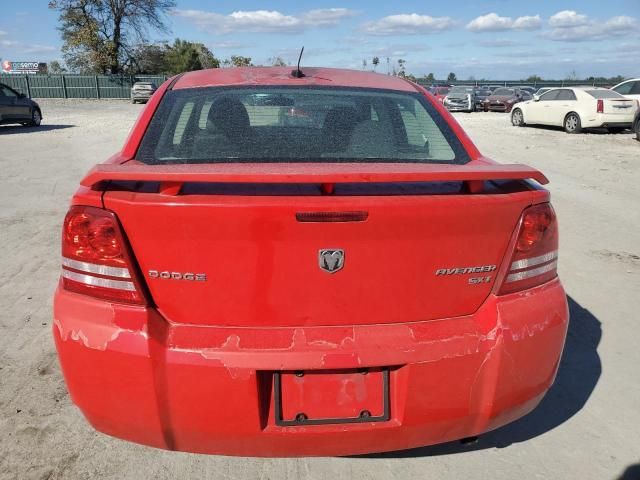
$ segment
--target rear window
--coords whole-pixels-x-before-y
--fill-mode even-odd
[[[175,90],[166,93],[147,130],[138,153],[138,159],[146,164],[183,163],[275,162],[391,162],[463,163],[470,161],[468,155],[445,121],[422,95],[382,90],[322,88],[229,88],[213,87]]]
[[[602,89],[604,90],[586,90],[586,93],[597,99],[618,98],[624,98],[623,96],[614,91],[610,90]]]

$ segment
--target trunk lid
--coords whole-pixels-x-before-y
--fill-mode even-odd
[[[82,182],[97,188],[108,179],[117,180],[104,195],[104,205],[118,215],[155,304],[170,322],[206,325],[260,326],[353,325],[419,321],[472,314],[491,292],[496,274],[523,209],[546,194],[544,190],[531,190],[523,186],[509,191],[485,184],[483,193],[468,193],[490,178],[535,178],[547,183],[541,173],[524,166],[484,165],[304,165],[264,165],[252,167],[232,165],[154,166],[100,166]],[[307,213],[366,212],[364,221],[304,221]],[[322,262],[335,263],[334,250],[344,251],[344,266],[332,274]],[[490,277],[486,282],[470,283],[470,279]],[[206,275],[206,281],[197,280],[197,275]],[[322,182],[339,182],[329,187]],[[319,254],[329,249],[328,258]]]
[[[604,106],[603,113],[607,114],[618,115],[632,116],[635,112],[637,105],[636,101],[631,99],[604,98],[603,100]]]

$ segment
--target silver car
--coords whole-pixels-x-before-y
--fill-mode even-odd
[[[475,110],[475,101],[476,89],[472,86],[453,86],[443,101],[445,107],[450,111],[460,111],[471,112]]]
[[[139,102],[146,103],[157,88],[152,82],[135,82],[131,90],[131,103],[135,103]]]

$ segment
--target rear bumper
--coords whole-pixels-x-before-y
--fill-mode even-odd
[[[500,112],[510,112],[513,106],[514,105],[508,104],[485,104],[484,109],[485,107],[485,111]]]
[[[454,112],[459,111],[468,112],[473,110],[473,103],[471,107],[467,104],[463,105],[459,105],[445,104],[445,106],[449,111]]]
[[[631,128],[633,123],[633,117],[635,112],[631,112],[626,115],[602,114],[598,114],[593,116],[582,121],[582,126],[585,128],[596,128],[600,127],[607,128]]]
[[[154,92],[132,92],[131,95],[131,99],[136,100],[149,100]]]
[[[474,315],[420,323],[337,327],[257,328],[199,327],[170,325],[153,309],[110,304],[58,289],[54,304],[54,336],[64,376],[73,401],[97,430],[120,438],[160,448],[205,453],[254,456],[343,455],[411,448],[472,436],[499,427],[528,413],[537,405],[554,380],[565,340],[568,318],[566,297],[558,279],[524,293],[499,297],[491,296]],[[273,372],[283,370],[339,369],[390,366],[390,418],[389,422],[280,427],[274,423]]]

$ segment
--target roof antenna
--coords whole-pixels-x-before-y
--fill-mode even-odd
[[[301,78],[305,77],[305,74],[301,71],[300,67],[300,63],[304,50],[304,46],[303,46],[300,53],[297,65],[297,69],[293,70],[292,71],[291,73],[294,78]]]

